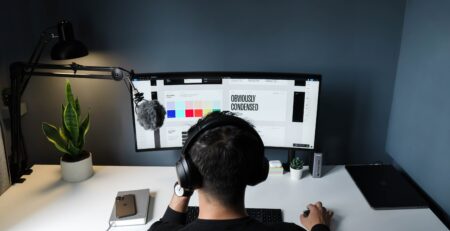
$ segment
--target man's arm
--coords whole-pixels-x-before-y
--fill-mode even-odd
[[[173,194],[172,198],[168,207],[164,215],[160,220],[156,222],[150,227],[149,231],[170,230],[178,230],[184,227],[186,220],[186,213],[190,197],[181,197]]]

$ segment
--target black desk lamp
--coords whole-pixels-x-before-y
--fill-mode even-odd
[[[21,97],[29,81],[32,76],[70,77],[77,78],[112,79],[119,81],[124,79],[130,91],[134,90],[136,103],[143,99],[143,94],[138,92],[132,83],[130,79],[134,75],[133,71],[128,71],[119,67],[85,66],[74,63],[68,65],[46,64],[39,64],[38,62],[44,49],[50,40],[57,38],[60,40],[53,46],[50,57],[54,60],[62,60],[82,57],[88,55],[88,50],[82,43],[74,38],[72,25],[70,22],[63,20],[56,26],[49,27],[42,32],[40,39],[33,51],[28,63],[18,62],[10,64],[10,70],[11,90],[10,94],[4,95],[5,102],[9,108],[11,123],[11,154],[8,160],[12,184],[24,182],[22,175],[32,173],[29,165],[21,127],[21,120],[20,107]],[[100,74],[76,74],[80,70],[81,71],[97,72]],[[72,71],[72,73],[67,73],[51,72],[55,70]],[[57,33],[50,32],[57,27]]]
[[[88,51],[84,44],[74,38],[73,30],[72,26],[70,22],[63,20],[58,25],[58,36],[59,40],[53,47],[51,51],[51,58],[54,60],[63,60],[77,58],[82,57],[88,55]]]

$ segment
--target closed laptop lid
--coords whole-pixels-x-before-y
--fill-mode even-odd
[[[352,166],[350,165],[345,167],[371,207],[375,209],[388,209],[411,208],[417,208],[428,207],[427,203],[423,197],[418,193],[410,183],[408,183],[404,176],[391,165],[358,165]]]

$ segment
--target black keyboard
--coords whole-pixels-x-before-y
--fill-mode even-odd
[[[256,208],[247,208],[246,210],[248,215],[253,218],[265,224],[271,224],[283,222],[282,212],[281,209],[276,209]],[[187,211],[186,224],[187,224],[197,219],[199,212],[199,208],[197,207],[193,207],[189,206]]]

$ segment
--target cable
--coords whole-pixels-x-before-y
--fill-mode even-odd
[[[115,226],[115,222],[111,222],[110,220],[108,228],[105,230],[108,231],[114,226]]]
[[[129,75],[124,77],[123,79],[125,84],[129,90],[130,93],[134,95],[133,101],[137,107],[138,103],[144,100],[144,95],[143,93],[138,91],[138,90],[134,85],[131,80],[132,79],[134,75],[134,71],[133,70],[129,71],[119,68],[121,70],[127,73]]]

